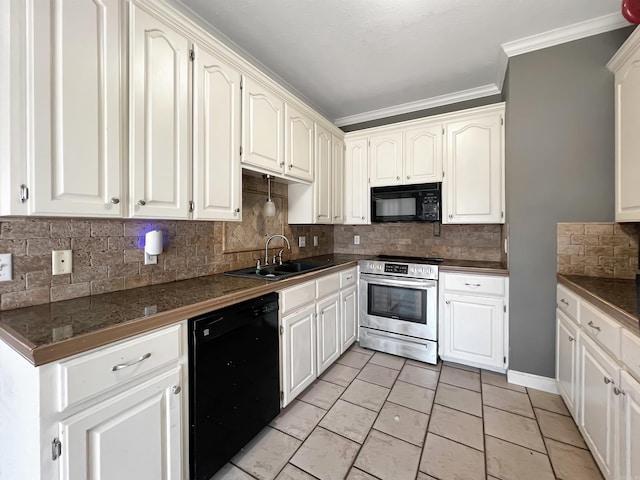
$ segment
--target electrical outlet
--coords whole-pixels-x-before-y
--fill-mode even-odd
[[[306,247],[306,238],[305,236],[301,236],[299,237],[298,246],[301,247]]]
[[[12,281],[12,254],[6,253],[8,254],[0,254],[0,282],[8,281]]]
[[[354,243],[355,245],[359,245],[360,243],[360,236],[358,235],[354,235]]]
[[[313,246],[316,247],[318,246],[318,236],[313,236]]]
[[[56,251],[52,251],[52,275],[68,274],[72,273],[72,250],[60,250]]]

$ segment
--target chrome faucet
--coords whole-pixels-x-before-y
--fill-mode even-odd
[[[284,235],[278,234],[274,234],[269,237],[266,241],[265,250],[265,258],[264,265],[268,265],[269,264],[269,260],[268,247],[270,241],[274,238],[279,237],[285,240],[286,243],[289,250],[291,250],[290,242],[289,241]]]

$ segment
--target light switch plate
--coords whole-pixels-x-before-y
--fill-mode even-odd
[[[0,254],[0,282],[8,281],[12,281],[12,254],[9,253],[5,254]]]
[[[52,275],[68,274],[72,273],[72,250],[60,250],[56,251],[52,251]]]
[[[359,245],[360,243],[360,236],[358,235],[354,235],[354,243],[355,245]]]
[[[316,247],[318,246],[318,236],[313,236],[313,246]]]
[[[299,239],[298,246],[301,247],[305,247],[306,245],[306,237],[304,236],[300,236]]]

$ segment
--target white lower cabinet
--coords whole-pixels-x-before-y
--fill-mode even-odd
[[[340,345],[340,332],[341,328],[340,309],[340,298],[339,293],[336,293],[316,303],[317,333],[317,357],[318,375],[324,372],[341,354]]]
[[[357,324],[357,269],[353,268],[340,272],[326,275],[317,279],[280,291],[281,341],[281,396],[283,408],[287,405],[333,363],[356,340]]]
[[[558,310],[556,314],[557,315],[556,344],[556,375],[557,387],[564,399],[565,403],[575,420],[577,421],[578,391],[578,341],[579,327],[575,322]]]
[[[316,379],[317,375],[316,367],[315,322],[315,307],[313,303],[281,319],[281,347],[282,365],[281,370],[282,392],[282,400],[283,406],[288,404],[300,393]]]
[[[640,443],[640,365],[640,338],[584,299],[558,284],[557,334],[556,345],[556,377],[558,389],[573,417],[603,475],[608,480],[632,480],[640,478],[640,458],[637,454]],[[574,298],[568,299],[567,293]]]
[[[61,480],[106,480],[110,479],[153,480],[159,479],[178,480],[182,478],[181,432],[182,428],[181,414],[182,410],[180,393],[181,369],[177,367],[130,389],[119,395],[99,403],[60,422],[60,440],[64,446],[64,454],[60,456],[61,466]]]
[[[625,480],[632,480],[640,478],[640,457],[637,452],[640,450],[640,384],[624,370],[621,374],[619,394],[621,403],[620,420],[619,444],[620,450],[619,478]]]
[[[186,321],[38,367],[32,366],[4,342],[0,342],[0,457],[0,479],[59,480],[178,480],[187,478],[188,462],[187,436],[188,432],[187,391],[188,367]]]
[[[340,293],[342,311],[341,312],[342,324],[340,340],[341,344],[340,349],[341,354],[345,352],[357,339],[358,325],[358,300],[357,287],[353,286],[345,289]]]
[[[615,444],[615,431],[618,406],[613,387],[618,384],[620,370],[617,364],[599,347],[585,335],[580,340],[579,352],[580,374],[579,387],[581,392],[580,399],[578,423],[586,442],[605,477],[610,478],[614,477],[615,458],[614,454]]]
[[[496,276],[474,275],[442,272],[440,276],[439,353],[442,359],[492,370],[504,372],[507,365],[507,311],[506,304],[508,278]]]

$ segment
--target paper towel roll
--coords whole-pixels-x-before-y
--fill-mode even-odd
[[[144,250],[147,255],[158,255],[162,253],[163,249],[163,235],[162,231],[158,230],[153,230],[146,233],[145,238],[145,246]]]

